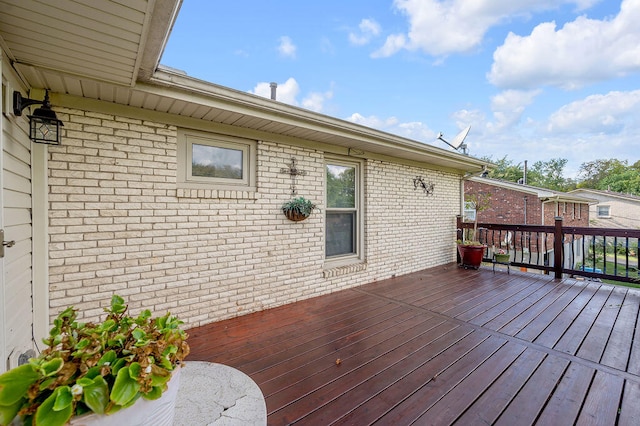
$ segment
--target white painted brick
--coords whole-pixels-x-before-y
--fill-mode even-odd
[[[459,207],[459,175],[371,160],[365,166],[366,219],[365,224],[367,263],[323,271],[324,218],[321,212],[304,222],[296,224],[288,221],[280,211],[281,204],[290,197],[291,178],[279,172],[294,156],[307,175],[297,179],[298,193],[315,201],[324,211],[324,158],[322,152],[268,142],[258,142],[258,192],[207,189],[191,190],[176,187],[176,128],[165,124],[103,114],[69,110],[74,128],[67,129],[66,143],[50,153],[50,293],[52,312],[71,303],[78,303],[87,319],[98,319],[113,293],[125,295],[132,308],[149,307],[157,313],[168,309],[179,313],[188,326],[194,326],[274,306],[453,261],[454,218]],[[429,196],[413,189],[413,178],[419,175],[436,183],[435,195]]]

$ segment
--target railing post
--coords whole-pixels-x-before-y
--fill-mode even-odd
[[[456,218],[456,239],[462,241],[464,237],[464,232],[462,226],[463,221],[462,220],[462,216],[458,215]],[[460,255],[458,250],[456,248],[456,263],[459,264],[462,262]]]
[[[555,217],[554,242],[554,267],[555,279],[562,279],[562,258],[563,254],[562,252],[563,248],[562,225],[563,219],[559,216]]]

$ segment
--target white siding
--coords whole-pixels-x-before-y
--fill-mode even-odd
[[[0,371],[16,365],[19,355],[32,348],[32,241],[30,143],[27,134],[28,123],[25,115],[16,118],[10,113],[2,115],[2,199],[4,206],[2,213],[2,227],[5,232],[5,241],[15,240],[15,246],[5,249],[5,257],[0,260],[4,272],[2,284],[3,296],[0,300],[0,308],[3,312],[2,333],[3,362],[0,366]],[[3,99],[11,99],[12,91],[20,88],[18,81],[7,66],[8,62],[4,61],[2,71]],[[7,100],[2,107],[7,110],[11,107],[11,103]]]

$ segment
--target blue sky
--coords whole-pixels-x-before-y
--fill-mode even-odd
[[[499,159],[505,156],[515,164],[566,158],[565,177],[575,177],[582,162],[613,158],[635,163],[640,156],[640,0],[322,0],[221,1],[184,0],[160,63],[182,70],[192,77],[266,97],[270,95],[269,82],[278,82],[278,101],[283,102],[448,149],[447,145],[436,139],[440,131],[449,142],[466,126],[472,125],[466,141],[471,156]]]

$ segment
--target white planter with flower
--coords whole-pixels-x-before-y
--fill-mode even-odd
[[[189,352],[186,333],[178,327],[183,323],[169,314],[153,319],[148,309],[135,318],[126,315],[127,307],[121,297],[114,295],[105,321],[98,324],[76,322],[76,311],[70,306],[54,320],[54,326],[45,342],[48,347],[37,357],[25,364],[0,375],[0,424],[35,424],[39,426],[85,425],[172,425],[175,398],[178,388],[180,365]],[[149,412],[144,406],[152,407]]]

